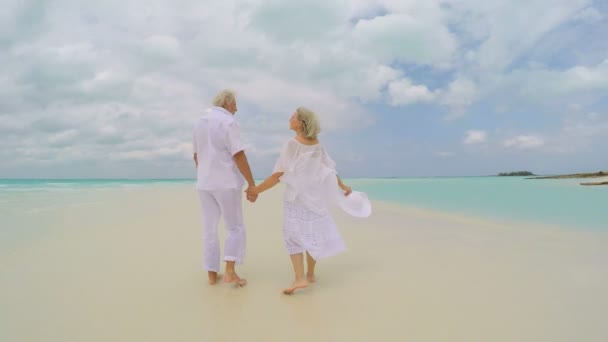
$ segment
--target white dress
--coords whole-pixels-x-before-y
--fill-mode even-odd
[[[321,259],[335,255],[345,250],[345,246],[335,224],[328,211],[328,207],[339,202],[340,198],[344,196],[337,182],[335,164],[321,144],[311,145],[305,145],[292,138],[286,143],[272,173],[283,172],[280,181],[286,185],[284,197],[284,215],[283,234],[286,247],[289,254],[297,254],[306,251],[315,259]]]

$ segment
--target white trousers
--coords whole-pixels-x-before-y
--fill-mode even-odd
[[[221,216],[223,218],[227,234],[224,246],[224,261],[234,261],[238,264],[242,263],[245,256],[246,244],[246,234],[242,211],[242,190],[238,189],[211,190],[210,191],[198,190],[199,197],[203,215],[203,267],[208,271],[220,272],[220,245],[218,233],[218,227]]]

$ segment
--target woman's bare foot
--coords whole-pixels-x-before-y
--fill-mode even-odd
[[[247,280],[243,278],[241,278],[235,273],[231,273],[233,274],[226,273],[223,278],[224,279],[224,283],[232,283],[239,287],[245,286],[247,284]]]
[[[310,283],[314,283],[316,281],[314,273],[307,273],[307,282]]]
[[[217,272],[209,271],[208,272],[209,285],[214,285],[216,284],[218,280],[222,278],[222,274],[218,274]]]
[[[293,294],[297,289],[302,289],[307,287],[307,281],[302,279],[302,280],[295,280],[291,287],[284,289],[283,292],[284,294],[289,295]]]

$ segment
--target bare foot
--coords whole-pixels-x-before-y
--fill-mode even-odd
[[[245,286],[247,284],[247,280],[243,278],[241,278],[235,273],[231,274],[227,274],[223,277],[224,281],[224,283],[232,283],[239,287]]]
[[[284,294],[289,295],[293,294],[297,289],[301,289],[306,288],[308,284],[307,284],[306,280],[296,280],[292,285],[292,286],[283,290],[283,292]]]
[[[316,281],[315,276],[316,275],[308,273],[306,277],[307,277],[307,282],[310,283],[314,283]]]
[[[222,274],[218,274],[217,272],[208,271],[209,286],[210,285],[214,285],[216,284],[218,280],[222,278]]]

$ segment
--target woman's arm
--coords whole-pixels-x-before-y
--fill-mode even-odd
[[[280,182],[280,178],[283,174],[283,172],[276,172],[269,177],[260,184],[252,189],[253,194],[258,194],[270,189]]]
[[[337,179],[339,187],[344,191],[345,191],[345,196],[351,195],[352,191],[351,187],[344,184],[339,176],[337,176]]]

